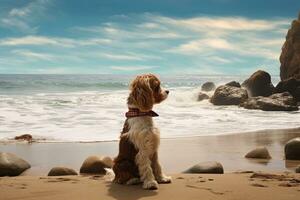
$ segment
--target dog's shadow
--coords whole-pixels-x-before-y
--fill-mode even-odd
[[[144,190],[141,185],[122,185],[110,182],[106,184],[106,186],[108,189],[108,195],[112,197],[117,200],[137,200],[143,197],[145,197],[157,195],[157,190]]]

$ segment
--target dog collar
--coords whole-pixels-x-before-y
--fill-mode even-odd
[[[129,108],[129,111],[125,113],[126,118],[138,117],[147,116],[154,117],[158,117],[159,115],[155,112],[151,110],[152,111],[143,112],[141,111],[137,108]]]

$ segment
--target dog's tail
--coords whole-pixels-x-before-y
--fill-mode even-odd
[[[115,175],[114,171],[110,168],[105,168],[106,173],[104,177],[105,180],[111,182],[114,180],[115,176]]]

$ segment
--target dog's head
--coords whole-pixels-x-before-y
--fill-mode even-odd
[[[160,81],[155,75],[151,74],[146,74],[144,75],[140,75],[136,77],[133,81],[130,86],[130,90],[131,90],[128,100],[128,104],[131,105],[137,106],[141,111],[147,111],[151,110],[154,104],[157,104],[161,102],[166,99],[170,91],[166,90],[162,90]]]

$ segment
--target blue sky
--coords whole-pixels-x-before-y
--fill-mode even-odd
[[[279,75],[279,57],[286,33],[292,20],[296,18],[300,9],[300,0],[254,0],[250,1],[240,0],[163,0],[63,0],[0,0],[0,73],[56,74],[133,74],[148,72],[163,74],[248,74],[258,69],[263,69],[275,75]]]

